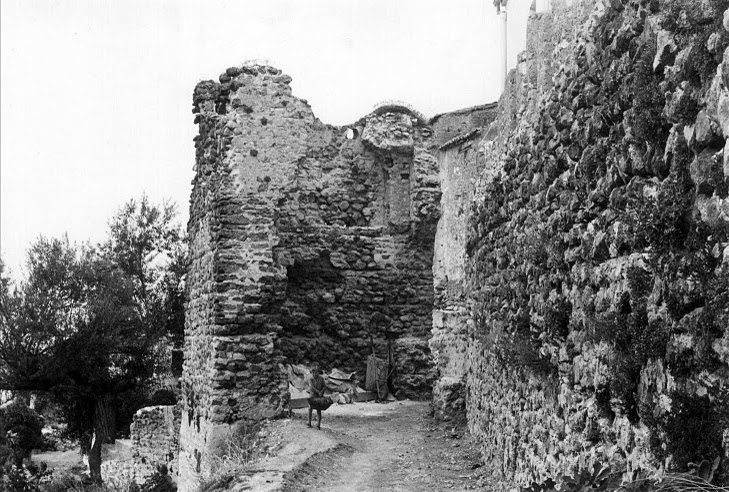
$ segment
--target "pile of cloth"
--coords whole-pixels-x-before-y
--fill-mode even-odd
[[[322,376],[325,382],[325,396],[331,398],[332,402],[340,404],[351,403],[355,401],[358,394],[365,391],[357,384],[355,376],[356,372],[348,373],[335,368],[327,374]],[[309,392],[310,382],[312,378],[312,373],[310,369],[304,365],[300,364],[288,364],[285,367],[289,380],[289,390],[291,399],[306,398],[310,396]]]

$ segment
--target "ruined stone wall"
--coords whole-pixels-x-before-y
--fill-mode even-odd
[[[484,163],[478,159],[477,144],[482,131],[486,129],[495,116],[496,103],[436,116],[431,121],[439,146],[438,159],[442,194],[441,203],[441,215],[435,239],[433,265],[434,300],[432,333],[430,344],[438,377],[433,390],[433,407],[437,417],[446,420],[461,420],[465,418],[465,382],[467,363],[467,339],[469,316],[465,287],[466,240],[468,208],[473,198],[473,192],[477,171]]]
[[[185,356],[182,381],[183,412],[181,429],[180,472],[182,487],[192,491],[196,485],[194,477],[208,470],[209,462],[206,452],[220,436],[225,435],[231,423],[243,418],[258,419],[280,414],[285,406],[287,382],[278,367],[283,358],[275,345],[280,327],[264,313],[278,300],[276,296],[285,274],[283,268],[273,263],[272,244],[277,240],[272,226],[274,210],[271,194],[260,188],[272,180],[283,181],[288,162],[300,150],[294,145],[285,145],[283,138],[279,148],[269,152],[281,159],[283,165],[265,175],[266,165],[250,167],[249,179],[241,180],[239,166],[257,153],[236,123],[236,119],[254,109],[241,101],[256,105],[260,83],[245,86],[238,99],[231,101],[229,94],[237,92],[229,84],[209,81],[198,84],[193,95],[193,110],[200,134],[195,138],[196,160],[188,228],[192,259],[187,278],[188,300],[186,311]],[[276,99],[286,95],[288,79],[279,73],[267,73],[267,82],[273,86],[266,110],[270,113],[287,113],[268,132],[282,131],[286,121],[292,122],[292,131],[296,131],[298,107],[283,109]]]
[[[121,490],[131,482],[141,485],[150,477],[156,473],[161,465],[167,466],[167,474],[173,477],[177,476],[178,457],[180,429],[179,408],[169,405],[162,405],[142,408],[135,413],[130,429],[131,446],[128,452],[129,456],[123,459],[103,459],[102,464],[102,475],[106,484]]]
[[[476,130],[486,129],[494,119],[497,106],[495,103],[491,103],[478,106],[471,107],[437,115],[431,118],[429,122],[436,134],[436,142],[441,150],[446,150],[442,147],[452,148],[454,145],[450,142],[456,139]]]
[[[135,414],[130,428],[130,435],[132,443],[132,455],[135,460],[154,469],[159,465],[164,464],[170,474],[177,475],[177,461],[179,445],[179,427],[180,421],[174,405],[161,405],[139,409]]]
[[[687,470],[690,464],[727,456],[729,417],[727,406],[729,326],[727,167],[729,124],[728,34],[721,22],[729,5],[725,0],[598,1],[552,2],[553,10],[531,18],[526,52],[522,54],[499,104],[499,115],[479,145],[483,160],[468,218],[466,281],[471,322],[468,334],[467,408],[470,431],[482,443],[485,462],[506,482],[522,485],[608,463],[629,479],[645,474]],[[716,481],[727,481],[727,461],[722,462]]]
[[[432,239],[437,219],[439,190],[436,161],[429,148],[432,144],[432,132],[407,113],[373,114],[363,122],[361,135],[351,140],[345,140],[342,129],[327,127],[321,139],[311,139],[306,159],[301,161],[296,184],[282,191],[277,226],[282,239],[273,251],[287,269],[286,295],[280,311],[285,329],[280,344],[289,361],[318,362],[327,368],[337,367],[364,375],[364,362],[371,351],[370,337],[382,357],[386,352],[386,340],[391,339],[397,368],[395,386],[401,396],[418,397],[429,394],[432,379],[426,341],[429,333],[432,301]]]
[[[200,130],[188,229],[192,244],[192,265],[189,273],[180,464],[183,489],[209,471],[209,452],[234,422],[244,419],[257,420],[282,413],[288,394],[282,363],[318,363],[326,369],[334,367],[364,375],[371,339],[381,357],[390,343],[396,368],[393,384],[398,396],[428,397],[434,377],[427,341],[430,332],[433,300],[432,257],[440,191],[433,133],[420,116],[400,106],[383,106],[350,127],[352,139],[344,137],[347,129],[328,126],[317,120],[306,102],[291,95],[290,78],[271,66],[246,66],[228,69],[218,82],[200,82],[194,92],[194,111]]]

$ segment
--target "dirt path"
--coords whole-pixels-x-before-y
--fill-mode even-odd
[[[322,430],[306,429],[313,439],[317,439],[316,434],[321,432],[338,443],[334,448],[314,455],[286,476],[283,490],[287,492],[311,491],[354,492],[379,491],[400,491],[483,490],[479,456],[463,438],[462,433],[437,423],[428,416],[429,403],[404,401],[385,404],[369,403],[335,406],[324,412]],[[297,411],[292,423],[296,426],[306,424],[306,409]]]
[[[323,414],[322,430],[306,427],[307,410],[297,410],[292,418],[271,421],[267,431],[272,445],[276,451],[237,474],[222,477],[222,481],[208,490],[232,492],[252,491],[265,492],[292,492],[329,491],[333,492],[418,491],[434,492],[456,490],[504,491],[504,487],[488,487],[490,480],[480,462],[480,455],[471,446],[463,431],[438,422],[429,417],[429,403],[404,401],[381,404],[372,402],[333,406]],[[49,453],[33,456],[61,469],[81,465],[77,449],[63,453]]]

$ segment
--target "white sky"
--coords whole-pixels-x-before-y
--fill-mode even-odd
[[[406,100],[427,116],[492,101],[499,97],[501,26],[491,0],[113,0],[1,0],[0,11],[0,252],[16,277],[22,274],[26,247],[40,235],[59,236],[67,232],[72,241],[99,240],[105,236],[107,222],[121,204],[146,192],[155,203],[167,198],[178,204],[181,221],[186,222],[194,155],[193,138],[197,131],[191,112],[191,93],[198,80],[215,79],[227,68],[253,58],[265,58],[293,77],[293,94],[308,100],[318,117],[326,123],[345,125],[368,113],[376,103],[388,99]],[[509,18],[509,60],[513,67],[517,51],[523,49],[529,0],[511,0]]]

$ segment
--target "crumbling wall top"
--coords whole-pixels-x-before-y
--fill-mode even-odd
[[[366,122],[362,136],[363,140],[378,149],[386,151],[391,151],[401,153],[412,153],[414,145],[413,124],[413,117],[406,113],[398,112],[385,112],[379,115],[373,113],[367,117]]]
[[[417,120],[417,124],[422,125],[428,125],[428,119],[419,111],[410,104],[404,101],[386,100],[375,105],[370,115],[381,115],[388,112],[392,112],[405,113],[411,116]]]

